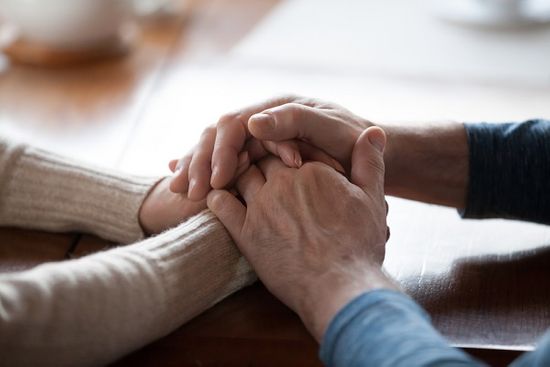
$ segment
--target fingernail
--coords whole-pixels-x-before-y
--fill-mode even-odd
[[[212,173],[211,180],[214,180],[219,174],[219,167],[220,166],[216,165],[212,168]]]
[[[298,155],[300,154],[294,153],[294,161],[297,168],[300,168],[301,167],[303,162],[302,161],[301,157]]]
[[[175,172],[177,168],[177,166],[178,160],[174,159],[169,162],[168,166],[171,172]],[[173,169],[172,167],[173,165]]]
[[[239,167],[247,163],[249,156],[248,151],[245,151],[239,155],[238,166]]]
[[[188,198],[192,192],[193,192],[196,185],[196,179],[191,179],[189,185],[188,194]]]
[[[177,177],[178,176],[182,173],[183,169],[184,168],[180,167],[178,169],[177,167],[173,174],[173,177]]]
[[[340,173],[344,175],[346,174],[345,170],[342,166],[339,161],[333,158],[332,159],[332,163],[336,170]]]
[[[269,130],[273,130],[275,127],[275,121],[272,115],[264,113],[258,113],[260,114],[253,115],[252,118],[259,121],[257,122],[262,125],[262,128]]]
[[[371,133],[367,135],[369,141],[379,152],[383,153],[385,146],[385,139],[383,135],[379,132],[375,133],[371,132]]]
[[[235,172],[235,177],[240,177],[248,168],[248,166],[246,165],[242,165],[238,167],[236,173]]]
[[[279,151],[278,149],[278,153],[280,154],[280,157],[285,164],[290,167],[297,164],[293,153],[287,150]]]

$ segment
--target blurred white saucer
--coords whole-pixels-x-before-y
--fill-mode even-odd
[[[132,0],[50,0],[46,1],[40,0],[0,0],[0,11],[5,26],[13,27],[17,30],[18,38],[55,49],[66,50],[86,50],[100,48],[118,38],[122,28],[133,21],[133,13]]]
[[[434,7],[439,17],[447,21],[466,26],[489,28],[514,28],[530,26],[537,26],[550,24],[550,0],[444,0],[446,1],[436,0],[434,3]]]

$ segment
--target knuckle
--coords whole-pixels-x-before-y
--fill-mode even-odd
[[[286,185],[294,181],[294,173],[293,171],[284,169],[286,170],[281,170],[274,176],[275,186],[278,190],[286,191]]]
[[[310,174],[314,173],[317,169],[317,162],[306,162],[305,165],[304,163],[300,169],[300,171],[304,174]]]
[[[385,172],[385,166],[382,158],[378,157],[371,157],[368,161],[369,167],[377,173],[383,176]]]
[[[290,93],[285,93],[275,98],[274,101],[278,102],[279,103],[287,103],[295,101],[302,99],[302,97],[296,94]]]
[[[234,117],[234,115],[232,114],[224,114],[219,118],[216,126],[219,128],[220,127],[222,127],[230,123],[230,121],[233,121]]]
[[[308,97],[301,96],[296,98],[295,102],[300,104],[303,105],[312,107],[316,106],[320,106],[319,107],[325,104],[327,104],[326,103],[317,99],[309,97]]]
[[[193,150],[188,151],[185,155],[181,156],[182,157],[178,159],[177,163],[179,166],[187,164],[188,165],[192,159],[195,153],[195,149],[191,149]]]
[[[228,199],[226,195],[221,194],[217,194],[212,196],[209,202],[211,207],[215,210],[221,210],[227,206]]]
[[[223,128],[229,125],[232,125],[236,123],[244,123],[246,122],[243,114],[239,112],[233,112],[222,115],[219,119],[217,125],[218,128]]]
[[[202,136],[208,136],[216,132],[216,127],[212,125],[211,125],[204,129]]]
[[[184,168],[189,166],[192,160],[193,156],[193,154],[189,154],[180,159],[180,166]]]
[[[298,103],[293,102],[285,105],[284,108],[287,110],[291,117],[294,121],[298,120],[302,117],[303,113],[303,105]]]
[[[319,162],[307,162],[301,166],[299,170],[302,175],[307,176],[315,176],[319,174],[323,168],[323,164]]]

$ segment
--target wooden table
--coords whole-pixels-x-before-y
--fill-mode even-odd
[[[283,92],[294,92],[334,100],[373,120],[433,120],[443,118],[467,120],[510,120],[538,116],[550,116],[550,87],[509,87],[488,83],[459,83],[439,80],[385,76],[362,70],[306,70],[301,66],[283,67],[259,60],[244,58],[232,50],[281,2],[277,0],[203,0],[194,2],[188,15],[145,25],[138,47],[128,57],[64,70],[47,70],[0,62],[0,132],[91,163],[141,174],[168,174],[165,163],[189,149],[205,126],[215,122],[218,116],[234,108]],[[504,365],[522,351],[531,349],[538,338],[550,324],[550,251],[550,232],[546,227],[506,221],[461,221],[453,210],[390,198],[390,222],[392,233],[385,266],[407,291],[429,311],[437,328],[454,344],[495,365]],[[124,358],[114,365],[243,366],[320,366],[317,354],[318,347],[295,315],[266,291],[259,283],[233,295],[166,337]],[[85,234],[52,234],[3,227],[0,231],[0,271],[22,270],[47,261],[63,261],[108,248],[113,244]]]

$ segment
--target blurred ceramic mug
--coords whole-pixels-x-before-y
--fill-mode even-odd
[[[124,27],[132,23],[134,15],[133,0],[0,0],[0,14],[4,22],[15,28],[18,36],[30,42],[36,43],[53,48],[73,50],[78,49],[87,49],[100,46],[117,38]]]
[[[523,0],[477,0],[487,11],[491,12],[497,16],[505,17],[514,18],[522,14]]]

